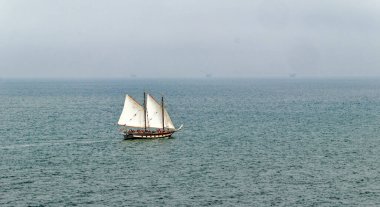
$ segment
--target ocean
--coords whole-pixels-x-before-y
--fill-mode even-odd
[[[220,79],[199,79],[59,80],[0,80],[0,206],[380,206],[380,79]],[[176,127],[183,124],[185,128],[169,139],[139,140],[123,140],[117,124],[126,92],[141,102],[144,90],[156,97],[165,96],[167,109]]]

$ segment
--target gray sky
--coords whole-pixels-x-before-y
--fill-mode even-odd
[[[57,77],[66,78],[126,78],[134,74],[140,77],[203,77],[207,74],[211,74],[215,77],[233,77],[286,76],[292,72],[300,76],[334,76],[338,75],[363,76],[380,75],[380,1],[376,0],[227,0],[44,0],[0,0],[0,77],[41,78]]]

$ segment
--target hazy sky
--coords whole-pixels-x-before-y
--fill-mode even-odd
[[[140,77],[204,77],[207,73],[217,77],[249,77],[279,75],[286,76],[291,73],[308,76],[361,75],[380,75],[380,0],[374,0],[208,0],[15,0],[0,0],[0,77],[33,77],[44,78],[49,77],[76,78],[125,78],[134,74]]]

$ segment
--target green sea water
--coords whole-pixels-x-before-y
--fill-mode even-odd
[[[0,206],[252,206],[380,206],[380,79],[226,79],[150,80],[133,79],[121,80],[0,80]],[[166,98],[166,106],[175,125],[185,124],[183,130],[170,139],[140,140],[124,140],[118,131],[117,123],[126,92],[141,102],[144,89],[157,97],[163,94]]]

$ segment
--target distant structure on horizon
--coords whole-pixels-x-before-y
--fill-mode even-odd
[[[290,78],[295,78],[297,74],[296,73],[292,73],[290,74],[289,75]]]
[[[212,78],[212,74],[206,74],[206,78]]]

